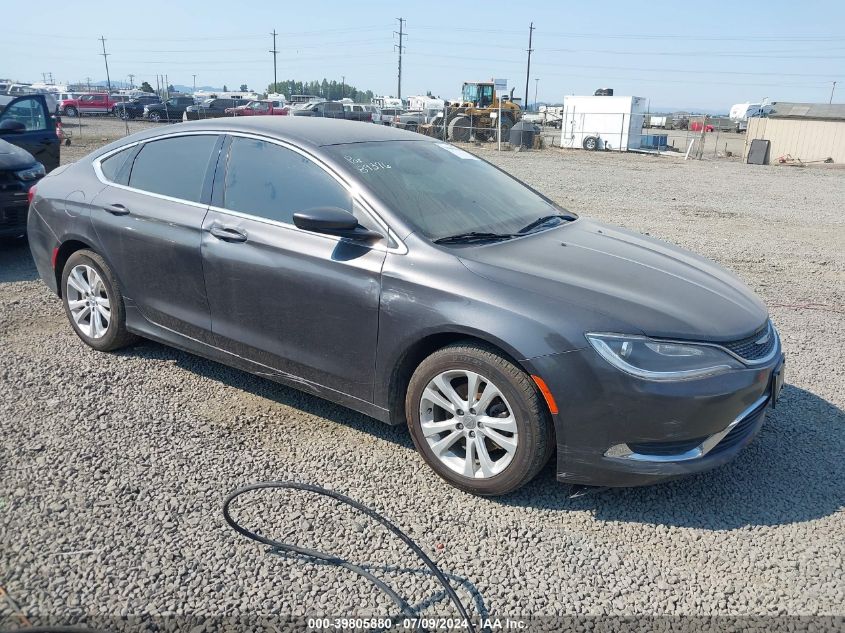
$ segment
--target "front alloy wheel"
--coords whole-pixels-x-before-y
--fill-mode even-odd
[[[452,344],[436,351],[420,363],[409,382],[405,400],[405,412],[415,446],[430,467],[443,479],[462,490],[481,495],[502,495],[517,489],[532,479],[548,460],[554,450],[554,433],[546,404],[530,376],[498,350],[479,341],[469,340]]]
[[[518,430],[512,409],[504,396],[494,383],[482,375],[468,370],[451,370],[439,374],[429,382],[420,401],[419,419],[421,428],[426,441],[433,454],[450,470],[469,478],[488,478],[500,473],[511,463],[518,444]]]

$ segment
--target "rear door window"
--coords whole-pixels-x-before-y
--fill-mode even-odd
[[[190,135],[146,142],[134,161],[128,183],[131,187],[149,192],[189,201],[201,202],[203,186],[214,146],[217,140],[217,135]]]
[[[352,212],[352,201],[350,193],[336,180],[313,161],[298,153],[275,144],[259,140],[240,137],[234,137],[230,148],[224,187],[224,208],[275,221],[292,224],[294,212],[320,207],[335,207]]]

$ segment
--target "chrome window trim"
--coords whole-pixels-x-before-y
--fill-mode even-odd
[[[635,452],[625,443],[612,446],[603,454],[607,458],[631,461],[655,463],[684,462],[699,459],[705,456],[714,448],[741,422],[756,411],[765,406],[771,396],[767,392],[744,410],[724,429],[708,437],[698,446],[681,453],[669,455],[649,455]]]
[[[318,157],[288,142],[259,134],[236,131],[214,130],[190,130],[173,132],[147,138],[129,143],[98,156],[93,162],[94,173],[103,184],[125,190],[169,201],[207,209],[312,235],[317,235],[337,242],[341,241],[358,244],[362,243],[346,238],[302,230],[290,223],[281,222],[246,213],[147,191],[121,184],[108,180],[102,172],[101,163],[111,156],[140,144],[184,136],[209,135],[219,136],[223,135],[253,139],[272,143],[295,152],[311,161],[327,173],[349,192],[353,203],[357,202],[372,220],[386,232],[389,239],[396,243],[396,247],[385,243],[380,249],[371,244],[371,248],[401,255],[407,254],[408,250],[405,244],[387,223],[375,210],[372,204],[360,190],[350,183]]]
[[[155,140],[183,136],[189,136],[208,135],[219,136],[220,132],[201,131],[203,132],[186,132],[153,137],[149,139],[140,140],[125,145],[110,151],[96,158],[93,163],[94,170],[97,177],[102,183],[112,187],[172,202],[180,203],[199,208],[207,209],[209,205],[189,200],[173,197],[132,187],[111,181],[106,178],[102,171],[101,163],[108,158],[120,152],[131,148],[141,144]]]

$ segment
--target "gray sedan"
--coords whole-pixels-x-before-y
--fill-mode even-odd
[[[554,454],[560,482],[618,487],[647,484],[713,468],[730,460],[756,435],[783,382],[783,352],[765,307],[739,279],[716,264],[667,243],[575,215],[490,164],[450,144],[391,128],[315,118],[270,117],[203,120],[128,136],[46,176],[35,190],[27,224],[32,252],[43,281],[62,298],[70,324],[84,343],[105,353],[144,337],[185,349],[350,407],[387,423],[406,425],[423,459],[447,482],[475,494],[496,495],[513,491],[532,479]]]

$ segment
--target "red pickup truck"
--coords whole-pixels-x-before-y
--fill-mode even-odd
[[[106,93],[91,93],[81,95],[76,98],[63,100],[58,103],[58,111],[62,114],[73,118],[79,114],[112,114],[116,104],[125,102],[129,97],[114,95],[110,95]]]
[[[268,116],[272,115],[279,116],[284,116],[289,114],[288,108],[283,105],[281,101],[260,100],[262,101],[251,101],[247,104],[231,108],[227,108],[224,113],[228,116]]]

